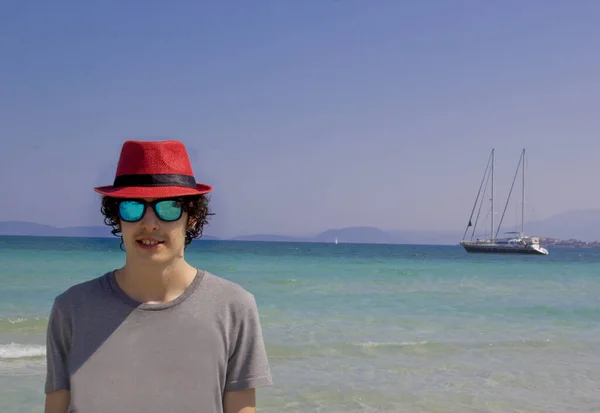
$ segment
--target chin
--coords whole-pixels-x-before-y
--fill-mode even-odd
[[[144,252],[136,254],[135,261],[139,264],[153,265],[160,266],[165,266],[172,262],[175,257],[171,254],[151,253]]]

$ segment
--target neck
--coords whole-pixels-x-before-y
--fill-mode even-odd
[[[120,288],[128,295],[135,300],[144,303],[162,303],[171,301],[181,295],[191,283],[196,275],[197,270],[181,258],[163,265],[159,265],[155,263],[136,262],[135,260],[126,260],[124,267],[116,271],[115,276],[117,282]]]

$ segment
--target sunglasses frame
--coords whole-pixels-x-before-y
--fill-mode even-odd
[[[160,220],[164,222],[174,222],[180,219],[183,214],[184,208],[182,203],[180,199],[174,198],[158,198],[153,201],[149,202],[142,199],[123,199],[118,202],[118,212],[119,218],[125,222],[132,223],[138,222],[142,220],[145,215],[147,211],[148,207],[151,207],[156,217]],[[125,202],[133,202],[138,203],[143,205],[143,210],[141,215],[139,219],[133,221],[124,219],[121,213],[121,204]],[[168,202],[168,201],[177,203],[180,209],[179,214],[177,218],[172,220],[166,220],[162,218],[159,214],[157,210],[157,204],[161,202]]]

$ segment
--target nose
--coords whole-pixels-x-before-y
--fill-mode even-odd
[[[153,210],[149,207],[146,211],[143,217],[142,216],[141,225],[147,230],[153,230],[157,229],[159,224],[159,220]]]

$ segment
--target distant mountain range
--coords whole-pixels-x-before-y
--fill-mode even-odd
[[[375,227],[350,227],[338,229],[330,229],[311,237],[302,237],[277,234],[256,234],[232,237],[226,240],[241,241],[305,242],[334,242],[337,236],[340,243],[410,244],[424,244],[447,245],[457,244],[462,237],[464,230],[390,230],[386,231]],[[526,224],[526,234],[542,237],[563,240],[575,239],[583,241],[595,241],[600,240],[600,208],[591,210],[569,211],[544,220],[534,221]],[[0,235],[41,236],[86,237],[113,237],[108,226],[68,227],[59,228],[30,222],[16,221],[0,222]],[[209,236],[202,236],[206,240],[217,240],[220,238]]]

